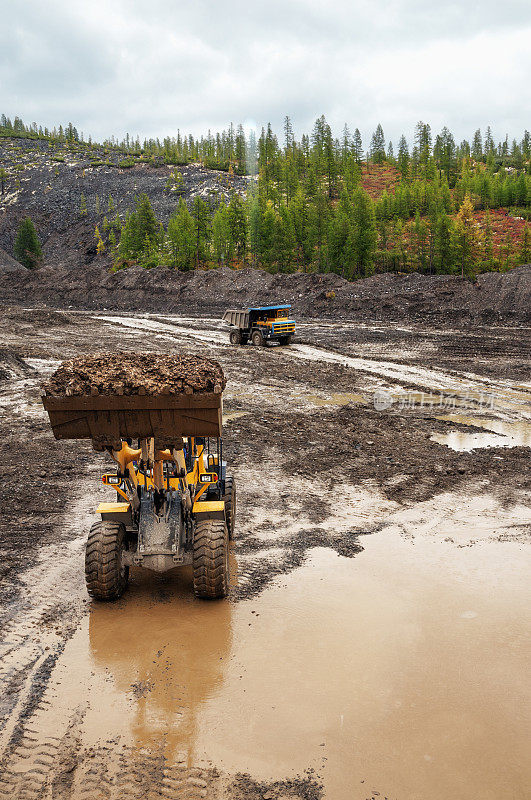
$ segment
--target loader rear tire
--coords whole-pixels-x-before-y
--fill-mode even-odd
[[[234,477],[227,477],[225,481],[225,493],[223,497],[225,504],[225,513],[229,539],[230,540],[234,539],[234,534],[236,515],[236,483]]]
[[[196,524],[193,547],[193,579],[194,593],[198,598],[207,599],[223,598],[227,595],[229,586],[229,553],[228,532],[225,519],[201,519]]]
[[[252,333],[251,340],[253,345],[258,346],[265,346],[265,340],[261,332],[256,330]]]
[[[87,542],[85,556],[85,575],[88,594],[93,598],[99,600],[114,600],[120,597],[126,589],[129,578],[129,567],[122,565],[122,554],[125,548],[125,527],[122,523],[106,520],[102,520],[93,524],[90,530]]]

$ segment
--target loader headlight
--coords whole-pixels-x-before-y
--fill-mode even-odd
[[[201,474],[199,479],[201,484],[202,483],[216,483],[218,479],[218,478],[217,474],[213,473],[204,473],[202,474]]]
[[[102,482],[108,485],[119,486],[122,482],[121,478],[117,475],[113,474],[106,474],[102,476]]]

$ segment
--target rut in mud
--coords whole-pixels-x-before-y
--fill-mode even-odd
[[[5,317],[0,346],[9,350],[6,379],[0,384],[4,506],[0,543],[2,582],[0,797],[49,798],[324,798],[363,800],[371,797],[498,800],[508,793],[522,797],[531,777],[526,758],[525,644],[528,621],[530,383],[527,369],[529,330],[480,328],[471,333],[377,326],[301,324],[299,342],[291,348],[229,347],[225,329],[216,321],[180,317],[12,311]],[[224,397],[224,451],[238,482],[239,506],[229,602],[210,604],[194,600],[188,570],[157,576],[137,570],[123,599],[111,604],[88,603],[82,575],[83,544],[97,501],[111,496],[99,479],[108,462],[83,442],[54,442],[40,402],[39,387],[65,358],[105,351],[204,355],[219,361],[228,381]]]

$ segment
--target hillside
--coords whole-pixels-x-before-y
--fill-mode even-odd
[[[0,197],[0,247],[11,255],[18,224],[24,216],[29,215],[36,227],[43,245],[45,265],[74,267],[90,264],[96,257],[95,225],[101,225],[106,215],[111,221],[117,214],[123,222],[127,211],[133,208],[138,195],[146,192],[159,220],[166,226],[181,196],[188,202],[198,195],[210,204],[216,205],[221,198],[228,199],[232,191],[245,193],[249,179],[191,164],[178,167],[183,180],[178,188],[173,179],[177,167],[136,161],[133,166],[119,167],[120,163],[129,163],[119,151],[78,147],[74,149],[47,141],[22,138],[0,138],[0,165],[6,170],[5,191]],[[101,259],[110,266],[110,258]]]
[[[464,140],[458,147],[447,128],[433,140],[429,126],[419,122],[411,152],[403,136],[396,159],[379,126],[368,153],[364,153],[359,132],[336,140],[324,116],[318,119],[311,134],[297,142],[290,133],[283,148],[269,125],[258,140],[245,137],[242,127],[194,140],[192,136],[141,142],[109,140],[103,145],[80,141],[74,128],[45,133],[19,123],[15,132],[6,117],[0,129],[0,247],[10,256],[21,220],[29,215],[35,227],[25,222],[26,244],[18,246],[17,255],[24,264],[72,269],[91,266],[114,271],[135,267],[180,270],[211,269],[215,267],[260,268],[272,273],[331,273],[350,280],[388,273],[417,273],[424,276],[457,275],[473,280],[483,272],[504,272],[531,261],[531,139],[527,131],[519,146],[515,139],[510,155],[505,144],[475,135],[473,148]],[[42,258],[36,235],[43,245]]]

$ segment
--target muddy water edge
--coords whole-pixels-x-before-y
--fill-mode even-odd
[[[501,329],[457,333],[363,326],[303,326],[298,351],[229,347],[217,322],[154,316],[145,324],[143,318],[10,310],[3,315],[0,345],[26,360],[33,372],[12,375],[0,385],[2,458],[0,714],[0,797],[98,798],[153,797],[421,799],[525,797],[531,779],[526,752],[530,729],[527,677],[529,660],[529,451],[526,431],[531,411],[528,382],[529,331]],[[193,599],[187,571],[155,577],[138,569],[128,592],[117,604],[89,604],[82,576],[83,544],[97,501],[108,494],[98,480],[106,462],[86,444],[54,442],[40,407],[38,385],[60,358],[108,349],[202,353],[220,359],[227,375],[225,451],[239,483],[239,518],[231,565],[230,601],[210,605]],[[405,392],[454,395],[454,414],[397,402]],[[452,448],[456,434],[481,438],[481,432],[512,436],[511,447]],[[372,404],[373,391],[387,391],[394,402],[379,412]],[[497,398],[493,408],[480,407],[478,396],[490,385]]]

